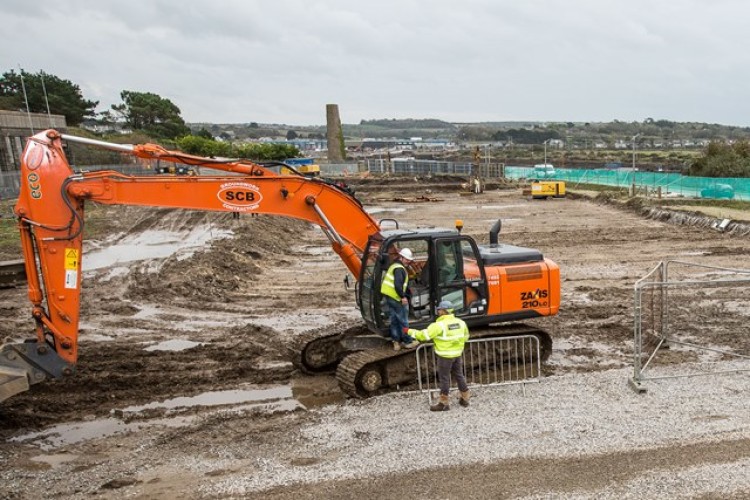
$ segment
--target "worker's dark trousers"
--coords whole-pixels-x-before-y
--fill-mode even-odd
[[[437,355],[437,366],[440,394],[446,396],[449,394],[451,382],[451,375],[455,378],[459,389],[462,393],[468,391],[468,388],[463,371],[464,367],[463,357],[451,358],[444,358]]]

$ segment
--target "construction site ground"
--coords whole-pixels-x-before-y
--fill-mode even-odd
[[[483,194],[466,193],[460,183],[422,179],[365,179],[356,184],[357,195],[374,218],[397,218],[401,227],[451,226],[462,218],[466,233],[487,244],[489,227],[502,218],[500,241],[538,249],[560,265],[562,280],[561,314],[531,321],[551,333],[554,345],[540,384],[477,389],[469,409],[453,404],[449,413],[429,413],[425,396],[411,387],[365,400],[344,399],[332,375],[307,376],[294,371],[286,348],[297,335],[317,327],[360,320],[352,289],[345,289],[346,268],[331,250],[323,231],[303,222],[266,216],[216,214],[130,207],[90,207],[88,222],[108,229],[99,239],[86,241],[78,373],[68,379],[40,384],[0,404],[0,498],[458,498],[747,498],[750,494],[750,415],[748,403],[749,372],[650,382],[646,394],[636,394],[627,384],[633,373],[634,283],[668,258],[730,268],[749,268],[748,237],[718,231],[707,225],[687,225],[646,218],[631,206],[573,194],[564,199],[528,200],[519,185],[491,184]],[[693,340],[750,354],[748,294],[742,288],[690,292],[674,314]],[[25,287],[0,289],[0,341],[19,341],[31,334],[32,322]],[[669,372],[708,361],[734,369],[748,368],[747,361],[707,356],[688,349],[672,349],[658,359],[658,367]]]

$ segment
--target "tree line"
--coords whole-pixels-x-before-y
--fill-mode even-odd
[[[750,177],[750,142],[746,141],[739,141],[732,144],[728,144],[724,142],[711,142],[700,157],[693,161],[688,170],[688,175],[703,177],[718,177],[741,178]]]
[[[264,144],[232,144],[216,140],[203,128],[195,137],[182,117],[180,108],[169,99],[151,92],[124,90],[120,93],[121,102],[110,106],[107,110],[100,112],[95,111],[100,102],[86,99],[78,85],[69,80],[41,71],[34,73],[23,71],[8,70],[0,78],[0,109],[47,114],[65,115],[67,125],[74,127],[80,126],[85,120],[95,120],[100,124],[113,130],[117,127],[146,135],[152,140],[173,143],[187,153],[211,157],[219,156],[244,158],[256,160],[279,160],[299,155],[298,148],[288,145]]]

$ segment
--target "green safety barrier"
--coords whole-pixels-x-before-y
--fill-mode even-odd
[[[573,188],[578,184],[593,184],[610,186],[629,189],[634,185],[637,191],[645,189],[656,191],[660,188],[662,196],[680,196],[701,198],[750,200],[750,178],[711,178],[686,176],[676,173],[634,171],[628,168],[608,169],[583,169],[561,168],[542,170],[531,167],[519,167],[505,166],[505,177],[513,179],[536,179],[563,180]]]

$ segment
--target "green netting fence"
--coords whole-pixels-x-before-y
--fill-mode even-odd
[[[505,166],[505,177],[513,179],[538,179],[561,180],[565,181],[569,188],[574,188],[579,184],[595,184],[630,189],[634,186],[637,192],[647,191],[655,194],[661,187],[661,195],[666,197],[677,196],[717,199],[732,199],[750,201],[750,178],[712,178],[684,176],[676,173],[654,172],[642,172],[629,169],[585,169],[555,168],[553,173],[536,170],[532,167],[519,167]]]

